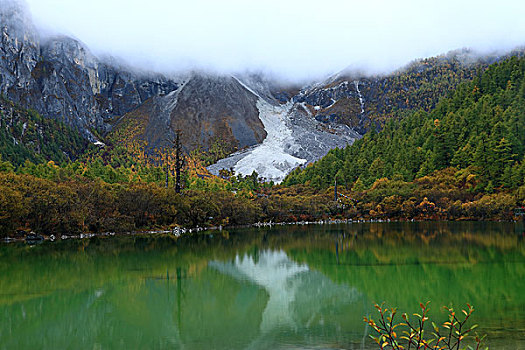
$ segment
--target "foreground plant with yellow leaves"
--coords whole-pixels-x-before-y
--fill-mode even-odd
[[[473,325],[467,328],[466,324],[475,309],[471,305],[467,304],[467,310],[461,310],[462,315],[456,315],[454,308],[444,307],[448,312],[448,320],[442,324],[442,328],[438,327],[434,322],[431,322],[433,331],[430,336],[426,336],[425,324],[428,324],[429,318],[427,315],[430,309],[427,304],[420,303],[421,314],[415,312],[411,321],[409,316],[405,312],[401,316],[404,321],[396,323],[395,318],[397,313],[397,309],[384,307],[383,304],[375,306],[380,315],[377,323],[372,319],[365,316],[364,321],[374,329],[378,334],[377,336],[371,335],[371,337],[379,346],[381,350],[393,349],[396,350],[422,349],[443,350],[458,350],[462,349],[477,350],[481,349],[482,341],[485,337],[474,336],[474,340],[473,345],[464,345],[471,333],[478,325]]]

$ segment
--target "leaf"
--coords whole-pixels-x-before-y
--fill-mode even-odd
[[[381,337],[376,337],[372,335],[369,335],[371,339],[372,339],[378,344],[379,344],[381,339],[379,338]]]

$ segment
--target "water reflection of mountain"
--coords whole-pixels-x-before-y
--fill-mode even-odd
[[[349,322],[349,315],[362,314],[368,303],[359,292],[352,288],[335,284],[320,273],[290,260],[284,252],[267,250],[255,256],[244,255],[229,262],[214,261],[194,276],[183,268],[176,268],[163,274],[131,281],[126,278],[106,281],[103,285],[94,289],[75,292],[74,288],[31,296],[27,301],[0,307],[1,337],[0,349],[14,349],[39,348],[43,349],[72,348],[129,349],[133,348],[242,349],[249,348],[256,349],[276,348],[285,344],[321,344],[325,347],[343,347],[352,333],[357,340],[362,338],[363,325],[360,319]]]
[[[314,337],[321,337],[329,333],[333,340],[347,338],[343,332],[351,332],[346,315],[357,312],[364,314],[364,309],[368,306],[364,296],[354,288],[344,285],[338,285],[317,271],[310,270],[307,265],[294,262],[282,251],[276,251],[266,250],[254,256],[238,256],[231,262],[223,262],[213,261],[209,265],[222,273],[232,276],[237,280],[256,285],[265,290],[268,295],[268,300],[262,314],[262,319],[260,327],[261,334],[252,344],[252,348],[268,348],[273,341],[277,343],[287,343],[285,339],[275,340],[274,338],[290,338],[294,343],[311,342]],[[356,330],[364,327],[359,324]],[[301,337],[309,337],[307,341]]]

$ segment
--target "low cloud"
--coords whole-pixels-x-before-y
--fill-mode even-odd
[[[395,69],[416,58],[432,56],[459,48],[468,47],[481,51],[508,50],[525,43],[525,5],[521,0],[513,1],[503,0],[496,2],[467,0],[417,1],[402,0],[398,1],[274,0],[257,1],[235,0],[194,0],[190,1],[168,0],[91,0],[87,1],[55,0],[27,0],[34,19],[40,27],[74,36],[84,42],[97,54],[119,56],[139,67],[167,72],[176,72],[191,69],[204,69],[222,72],[235,72],[247,70],[265,71],[288,80],[302,80],[319,78],[350,66],[365,67],[368,71],[381,72]]]

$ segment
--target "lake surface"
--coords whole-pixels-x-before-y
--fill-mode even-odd
[[[365,315],[377,316],[373,304],[384,302],[404,312],[416,312],[420,302],[431,301],[431,318],[444,322],[443,304],[460,309],[467,303],[474,305],[473,323],[479,324],[478,332],[488,334],[487,344],[492,349],[525,349],[525,241],[523,224],[485,223],[372,223],[361,224],[310,226],[281,226],[263,229],[240,229],[178,239],[161,236],[132,236],[47,243],[32,247],[24,245],[0,245],[0,349],[375,349],[368,336],[370,330],[362,320]]]

